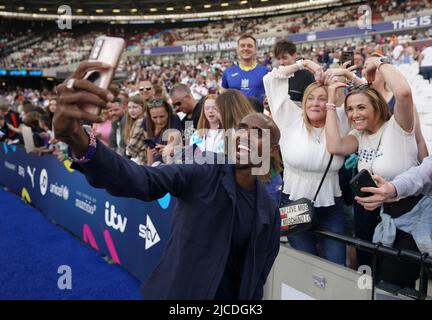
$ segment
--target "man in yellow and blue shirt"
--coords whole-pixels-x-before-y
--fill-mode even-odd
[[[262,105],[264,98],[265,92],[262,78],[270,71],[265,66],[258,64],[256,60],[257,50],[257,43],[255,38],[247,33],[239,37],[237,45],[237,53],[239,57],[239,65],[232,66],[224,71],[222,79],[222,87],[226,89],[236,89],[241,91],[246,96],[254,96]]]

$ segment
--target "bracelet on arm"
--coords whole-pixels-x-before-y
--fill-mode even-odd
[[[91,160],[91,159],[95,153],[97,148],[97,140],[93,132],[89,127],[85,126],[84,125],[84,130],[88,137],[89,141],[88,149],[83,157],[79,158],[76,157],[71,150],[71,148],[68,148],[68,155],[70,160],[75,163],[82,164],[83,164]]]
[[[336,111],[336,105],[333,103],[326,103],[326,107],[327,111]]]

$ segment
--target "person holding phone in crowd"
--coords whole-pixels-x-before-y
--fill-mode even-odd
[[[181,122],[177,115],[173,113],[171,106],[165,100],[155,99],[147,100],[147,108],[145,120],[142,127],[145,132],[145,139],[150,139],[153,143],[147,145],[147,165],[152,165],[155,163],[162,163],[163,159],[162,155],[167,144],[171,142],[177,141],[175,136],[169,135],[168,139],[164,141],[164,134],[167,129],[175,129],[180,133],[182,129]]]
[[[359,157],[358,170],[367,169],[370,173],[380,175],[386,179],[391,180],[402,172],[418,165],[418,151],[415,136],[415,113],[410,86],[398,69],[389,63],[387,59],[372,57],[365,62],[365,72],[368,83],[373,83],[377,69],[392,92],[395,98],[394,114],[391,115],[389,106],[380,93],[366,84],[351,89],[345,100],[345,111],[354,128],[348,135],[341,134],[337,124],[337,118],[333,105],[335,101],[335,95],[329,95],[329,101],[327,107],[326,134],[328,151],[337,155],[349,155],[358,150]],[[418,241],[423,241],[414,230],[409,230],[405,228],[385,228],[398,225],[398,221],[411,217],[410,213],[418,212],[418,208],[431,200],[420,196],[402,199],[392,204],[385,204],[381,217],[382,221],[378,224],[373,237],[373,241],[391,243],[395,248],[419,251]],[[379,269],[380,279],[401,286],[414,287],[419,274],[419,266],[393,258],[383,257],[380,262]],[[342,87],[346,85],[339,83]]]
[[[368,210],[373,210],[381,206],[385,202],[397,201],[397,198],[403,197],[416,196],[421,194],[425,195],[432,196],[432,156],[427,156],[419,166],[410,168],[409,170],[396,176],[391,182],[386,182],[385,179],[377,175],[373,176],[373,177],[378,187],[365,187],[360,190],[364,192],[371,193],[373,194],[368,197],[355,197],[356,201]],[[427,223],[432,226],[432,220]]]

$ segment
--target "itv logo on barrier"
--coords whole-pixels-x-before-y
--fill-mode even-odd
[[[115,230],[119,230],[122,234],[125,230],[125,229],[127,222],[127,217],[123,217],[115,211],[115,206],[113,205],[110,206],[108,200],[105,204],[105,222],[107,226],[112,228]]]
[[[160,239],[159,235],[150,218],[148,214],[146,220],[146,225],[139,224],[139,236],[144,239],[145,239],[145,250],[149,250],[148,249],[153,246],[160,241]]]

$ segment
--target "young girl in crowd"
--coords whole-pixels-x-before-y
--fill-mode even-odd
[[[141,165],[145,165],[147,160],[146,157],[146,153],[144,142],[145,139],[143,127],[144,116],[146,108],[146,104],[144,98],[140,95],[135,95],[130,97],[128,101],[128,115],[126,119],[125,134],[126,151],[126,155],[132,159],[135,162]],[[130,119],[134,119],[133,124],[129,127],[130,123]]]
[[[217,96],[213,94],[206,96],[203,101],[203,106],[198,123],[197,129],[190,138],[190,145],[196,145],[202,153],[203,152],[208,151],[216,153],[224,153],[224,130],[222,130],[220,112],[219,114],[219,109],[216,104],[216,100]]]

